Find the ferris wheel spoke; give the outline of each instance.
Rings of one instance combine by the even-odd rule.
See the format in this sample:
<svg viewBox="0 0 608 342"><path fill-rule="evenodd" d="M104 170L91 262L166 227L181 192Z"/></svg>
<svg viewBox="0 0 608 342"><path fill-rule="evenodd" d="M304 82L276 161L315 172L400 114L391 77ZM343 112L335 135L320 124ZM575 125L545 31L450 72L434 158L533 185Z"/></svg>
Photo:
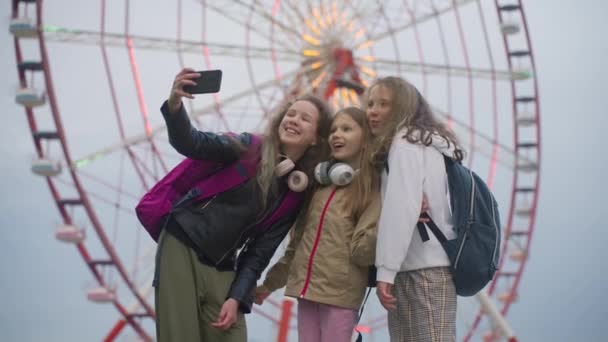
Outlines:
<svg viewBox="0 0 608 342"><path fill-rule="evenodd" d="M294 14L300 22L304 23L306 19L304 14L303 13L297 5L298 4L302 2L286 1L283 3L287 5L286 6L285 8L290 9L293 15L288 14L288 16L292 19L288 21L290 22L294 22L293 17ZM290 13L290 11L283 11L286 13Z"/></svg>
<svg viewBox="0 0 608 342"><path fill-rule="evenodd" d="M383 32L390 32L395 29L395 26L389 15L400 11L391 7L389 8L387 3L383 1L364 1L361 5L352 3L350 3L350 7L353 13L352 19L359 23L360 27L366 31L367 35L367 40L380 40L376 37ZM401 17L395 22L400 23L403 23L403 18ZM360 41L359 44L365 43Z"/></svg>
<svg viewBox="0 0 608 342"><path fill-rule="evenodd" d="M108 198L93 192L89 191L88 190L87 195L96 200L109 206L116 208L121 211L128 214L132 214L132 207L126 207L123 205L117 205L115 200L109 199ZM54 180L58 183L75 189L77 187L73 183L68 181L61 178L58 178Z"/></svg>
<svg viewBox="0 0 608 342"><path fill-rule="evenodd" d="M486 292L484 290L475 295L475 298L479 301L482 312L487 313L488 317L492 324L491 324L495 329L501 336L510 340L514 337L514 333L512 329L503 315L498 309Z"/></svg>
<svg viewBox="0 0 608 342"><path fill-rule="evenodd" d="M80 158L75 159L71 167L78 169L85 166L89 163L119 150L145 142L166 130L166 125L161 125L153 129L150 136L143 134L135 136L129 137L118 143L88 154ZM272 79L257 84L246 90L225 98L221 102L222 107L225 108L231 104L247 98L257 92L261 92L269 88L278 87L285 82L289 83L290 80L298 74L307 69L306 66L284 74L281 80ZM204 115L216 112L216 104L204 108L193 111L190 115L191 119Z"/></svg>
<svg viewBox="0 0 608 342"><path fill-rule="evenodd" d="M258 131L262 126L267 116L277 108L277 104L281 104L306 90L301 85L302 75L311 69L309 65L301 65L300 67L292 71L285 73L280 80L275 79L255 84L248 89L228 97L223 100L221 105L224 114L229 115L231 120L239 122L237 127L241 127L241 122L248 122L257 121L255 128L251 126L246 126L248 130ZM217 107L212 106L193 111L192 116L194 118L204 115L216 114Z"/></svg>
<svg viewBox="0 0 608 342"><path fill-rule="evenodd" d="M347 1L347 7L342 15L346 15L340 23L340 29L342 33L346 35L345 45L348 46L360 46L359 47L367 42L374 42L369 38L370 34L380 27L380 23L382 22L382 7L373 7L367 8L354 3L353 1Z"/></svg>
<svg viewBox="0 0 608 342"><path fill-rule="evenodd" d="M487 157L492 157L494 153L494 148L498 148L497 160L501 165L508 169L513 169L516 165L516 159L521 163L534 162L533 160L521 155L517 155L516 151L509 147L496 141L493 138L477 129L473 129L467 124L454 118L447 113L436 108L433 108L433 112L437 114L443 120L451 122L451 128L460 140L461 145L468 146L471 132L475 139L475 143L472 147L475 151L467 151L470 153L478 152Z"/></svg>
<svg viewBox="0 0 608 342"><path fill-rule="evenodd" d="M246 8L236 2L215 2L211 1L206 3L207 7L220 15L239 25L246 25L247 29L257 34L268 41L273 41L277 42L280 48L276 50L282 50L293 53L297 53L297 50L293 49L293 41L287 40L287 41L276 39L278 38L272 36L271 32L266 32L263 28L268 26L252 24L243 24L248 15L249 7ZM263 17L261 17L265 21L269 20L267 18ZM273 19L272 23L276 23L277 21Z"/></svg>
<svg viewBox="0 0 608 342"><path fill-rule="evenodd" d="M279 60L290 61L297 61L301 60L301 53L293 50L274 50L264 47L248 46L233 44L214 43L201 41L168 39L143 36L129 35L135 49L159 51L169 51L183 53L199 54L202 48L208 49L211 54L219 56L240 57L246 54L251 58L260 59L269 59L274 52ZM45 38L49 41L81 44L98 46L101 42L102 36L101 32L50 27L45 27ZM125 39L128 39L124 34L110 33L103 33L103 41L106 46L123 47Z"/></svg>
<svg viewBox="0 0 608 342"><path fill-rule="evenodd" d="M262 92L270 88L281 87L283 83L289 84L289 82L304 71L309 69L309 67L301 67L292 71L284 73L282 78L280 80L274 79L261 82L253 85L248 89L227 97L222 100L222 106L228 106L241 100L246 99L250 96L260 92ZM215 106L210 106L193 111L190 117L196 117L207 114L214 113L215 111ZM158 128L159 131L164 130L164 126Z"/></svg>
<svg viewBox="0 0 608 342"><path fill-rule="evenodd" d="M129 192L124 189L120 188L105 180L88 172L82 170L78 170L79 175L83 176L83 179L86 178L95 183L107 189L117 193L125 196L131 199L137 199L140 197L137 195Z"/></svg>
<svg viewBox="0 0 608 342"><path fill-rule="evenodd" d="M420 7L415 7L412 11L412 17L404 24L390 28L388 26L384 31L372 34L369 40L378 41L388 38L401 32L411 28L415 25L421 24L438 16L440 16L453 11L455 7L461 7L476 0L455 0L453 1L446 1L445 4L437 4L433 7L428 7L424 8ZM390 11L399 18L393 21L402 22L404 13L407 13L407 9L402 9Z"/></svg>
<svg viewBox="0 0 608 342"><path fill-rule="evenodd" d="M273 13L268 11L267 7L261 4L259 0L255 0L251 5L246 3L242 0L233 0L238 4L246 8L253 7L252 9L261 17L268 21L270 24L275 25L280 29L279 32L290 35L292 39L299 39L301 34L298 30L294 29L295 21L288 25L280 21Z"/></svg>
<svg viewBox="0 0 608 342"><path fill-rule="evenodd" d="M135 255L134 260L130 274L137 274L140 272L147 272L150 268L154 269L154 257L157 247L156 245L152 244L144 251L144 253L140 255Z"/></svg>
<svg viewBox="0 0 608 342"><path fill-rule="evenodd" d="M341 9L342 13L337 21L343 34L348 32L347 43L348 46L353 46L353 41L359 41L359 44L364 43L359 39L365 35L367 41L371 35L375 33L376 31L385 28L381 24L384 18L382 13L386 10L382 2L360 1L358 2L349 0L345 2L344 7ZM357 34L359 30L361 33Z"/></svg>
<svg viewBox="0 0 608 342"><path fill-rule="evenodd" d="M357 4L351 0L347 0L343 5L343 7L338 10L337 16L332 24L341 29L342 33L346 31L351 32L356 27L366 27L369 33L369 27L374 25L372 23L376 21L379 14L379 10L373 7L368 8Z"/></svg>
<svg viewBox="0 0 608 342"><path fill-rule="evenodd" d="M136 289L137 293L145 300L148 301L153 293L153 288L152 284L153 280L153 276L150 276L144 284L146 284ZM129 306L124 309L128 315L138 316L138 312L141 308L141 304L137 301L133 301ZM113 333L117 330L116 334L120 332L124 326L124 319L120 319L111 330ZM146 317L148 314L142 314L141 317ZM105 339L108 340L114 340L112 339Z"/></svg>
<svg viewBox="0 0 608 342"><path fill-rule="evenodd" d="M356 58L358 64L364 66L371 63L375 63L378 71L391 72L393 73L400 69L403 72L412 72L430 74L437 74L442 76L446 75L462 77L467 77L471 76L478 79L515 80L521 79L524 75L518 71L496 70L489 68L469 68L462 66L418 62L394 60L376 58L372 56L365 56Z"/></svg>
<svg viewBox="0 0 608 342"><path fill-rule="evenodd" d="M355 20L359 21L362 26L367 26L376 20L380 16L383 9L382 5L379 6L369 1L351 1L349 0L347 4L350 9L351 15L349 20Z"/></svg>

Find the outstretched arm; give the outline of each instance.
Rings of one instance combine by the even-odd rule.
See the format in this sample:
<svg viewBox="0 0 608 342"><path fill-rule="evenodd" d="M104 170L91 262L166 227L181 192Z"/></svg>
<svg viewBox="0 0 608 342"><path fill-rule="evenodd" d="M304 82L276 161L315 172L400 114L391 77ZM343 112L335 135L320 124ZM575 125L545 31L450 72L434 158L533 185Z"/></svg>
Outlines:
<svg viewBox="0 0 608 342"><path fill-rule="evenodd" d="M167 126L170 144L181 154L189 158L205 160L213 160L223 163L228 163L237 159L240 153L237 143L246 146L250 143L251 137L249 134L244 134L233 136L200 131L193 127L186 111L182 103L182 97L193 98L192 94L187 93L182 89L186 85L195 85L193 79L200 76L193 69L185 68L176 75L168 100L163 103L161 110Z"/></svg>

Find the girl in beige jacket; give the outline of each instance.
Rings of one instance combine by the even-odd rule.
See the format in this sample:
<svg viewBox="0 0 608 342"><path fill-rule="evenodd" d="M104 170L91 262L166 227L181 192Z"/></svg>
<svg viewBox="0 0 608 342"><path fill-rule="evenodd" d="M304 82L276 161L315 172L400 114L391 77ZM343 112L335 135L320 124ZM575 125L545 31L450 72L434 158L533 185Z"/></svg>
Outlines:
<svg viewBox="0 0 608 342"><path fill-rule="evenodd" d="M300 342L333 342L350 341L356 323L357 311L363 299L368 280L368 267L374 263L377 226L380 210L379 175L367 154L366 148L371 139L371 131L364 111L354 107L341 109L335 116L330 131L329 141L333 159L332 163L317 166L316 175L321 184L314 194L308 208L297 221L289 244L283 257L269 270L262 285L256 289L256 301L259 305L272 292L286 285L285 295L298 298L298 334ZM355 171L346 171L347 165Z"/></svg>

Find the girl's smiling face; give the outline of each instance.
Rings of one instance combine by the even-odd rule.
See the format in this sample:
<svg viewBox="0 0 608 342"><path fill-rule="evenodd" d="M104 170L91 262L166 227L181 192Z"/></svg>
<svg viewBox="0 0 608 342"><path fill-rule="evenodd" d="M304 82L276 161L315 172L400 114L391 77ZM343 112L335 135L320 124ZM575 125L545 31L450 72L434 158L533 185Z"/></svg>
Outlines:
<svg viewBox="0 0 608 342"><path fill-rule="evenodd" d="M313 103L303 100L299 100L289 107L280 124L279 129L279 141L285 146L306 148L316 143L316 139L317 129L320 113Z"/></svg>
<svg viewBox="0 0 608 342"><path fill-rule="evenodd" d="M333 158L337 160L348 164L355 169L359 167L359 158L363 143L363 130L351 116L345 113L338 113L333 121L330 129L329 142Z"/></svg>

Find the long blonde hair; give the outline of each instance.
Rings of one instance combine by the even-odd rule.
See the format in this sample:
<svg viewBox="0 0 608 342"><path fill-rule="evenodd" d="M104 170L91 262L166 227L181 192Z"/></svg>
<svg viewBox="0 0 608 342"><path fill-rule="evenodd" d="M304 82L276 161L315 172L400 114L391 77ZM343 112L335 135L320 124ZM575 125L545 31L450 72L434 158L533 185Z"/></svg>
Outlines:
<svg viewBox="0 0 608 342"><path fill-rule="evenodd" d="M454 133L443 124L436 119L429 104L414 86L402 78L390 76L378 79L367 89L364 95L365 103L368 103L369 95L374 87L383 86L392 93L392 109L388 119L381 129L376 139L371 157L375 165L384 164L394 136L403 129L407 129L402 137L412 143L419 143L429 147L432 143L434 135L439 135L450 145L455 146L454 158L459 161L463 159L464 153Z"/></svg>
<svg viewBox="0 0 608 342"><path fill-rule="evenodd" d="M355 107L347 107L338 111L333 118L334 121L341 115L347 115L355 121L361 128L363 132L362 137L361 151L359 153L359 169L358 176L354 178L353 183L348 189L347 202L354 217L358 218L363 211L369 204L372 200L373 194L379 190L379 173L376 166L371 161L371 145L373 138L372 132L366 117L366 113L362 109Z"/></svg>
<svg viewBox="0 0 608 342"><path fill-rule="evenodd" d="M313 95L304 95L291 102L286 103L271 120L264 135L261 150L261 156L262 160L259 165L256 178L261 191L261 197L262 203L265 203L269 194L276 193L277 187L275 172L275 168L279 160L280 150L279 127L290 106L297 101L306 101L312 103L317 109L319 113L316 132L317 138L316 145L308 147L303 156L297 161L296 166L297 169L307 174L309 181L313 179L314 168L321 160L326 160L329 154L329 148L327 140L331 121L331 113L325 102L319 98Z"/></svg>

